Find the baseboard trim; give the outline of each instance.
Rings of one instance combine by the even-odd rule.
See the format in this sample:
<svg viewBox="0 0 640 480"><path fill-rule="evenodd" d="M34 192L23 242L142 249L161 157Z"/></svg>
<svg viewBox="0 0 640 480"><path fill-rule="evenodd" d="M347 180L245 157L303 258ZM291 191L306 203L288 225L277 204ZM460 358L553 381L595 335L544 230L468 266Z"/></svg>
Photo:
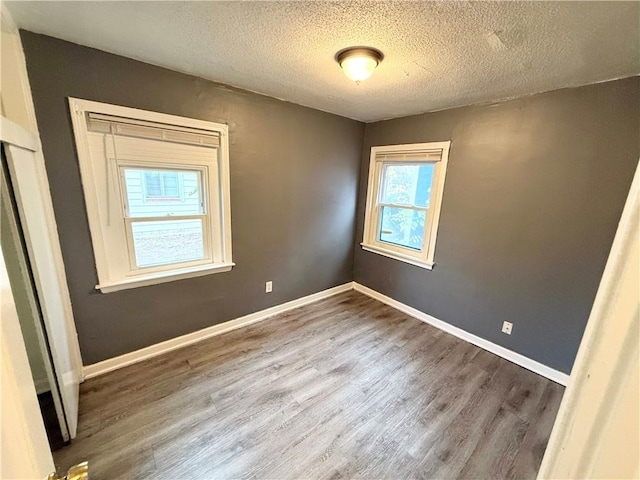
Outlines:
<svg viewBox="0 0 640 480"><path fill-rule="evenodd" d="M211 337L219 335L262 321L279 314L353 289L353 282L341 285L247 315L188 334L165 341L125 354L83 367L83 372L85 380L140 362L204 340Z"/></svg>
<svg viewBox="0 0 640 480"><path fill-rule="evenodd" d="M356 282L352 282L355 290L390 306L419 320L431 325L488 351L564 386L567 385L569 377L568 375L506 348L484 339L427 314L367 287Z"/></svg>
<svg viewBox="0 0 640 480"><path fill-rule="evenodd" d="M356 282L350 282L345 284L338 286L235 319L175 338L138 350L83 367L84 380L92 378L166 353L201 341L211 337L219 335L262 321L279 314L353 289L390 306L415 318L451 334L564 386L568 384L568 375L506 348L477 336L407 305Z"/></svg>

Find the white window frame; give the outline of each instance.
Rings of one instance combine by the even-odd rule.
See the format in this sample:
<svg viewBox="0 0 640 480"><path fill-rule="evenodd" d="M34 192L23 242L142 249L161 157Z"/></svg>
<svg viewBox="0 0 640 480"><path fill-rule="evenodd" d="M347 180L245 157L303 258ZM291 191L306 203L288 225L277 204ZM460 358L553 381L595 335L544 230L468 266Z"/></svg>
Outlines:
<svg viewBox="0 0 640 480"><path fill-rule="evenodd" d="M69 97L69 103L80 168L82 182L98 277L97 289L104 293L139 287L210 274L230 271L234 265L232 261L231 236L229 162L228 145L228 125L85 100ZM135 263L135 255L131 244L130 223L136 219L128 217L128 201L123 178L125 168L167 169L172 171L189 170L199 170L201 174L203 199L205 207L204 216L196 215L203 220L204 249L205 258L200 260L138 268ZM211 160L189 161L171 161L163 157L156 159L129 158L119 155L117 165L119 187L118 210L122 217L124 236L119 236L118 246L114 247L113 232L110 237L106 232L104 211L101 212L99 197L105 191L98 188L95 161L91 155L88 136L87 113L109 115L162 124L173 127L190 128L214 133L219 136L220 146L211 148L212 154ZM128 269L123 267L123 262L113 262L107 253L107 241L110 249L116 248L120 253L119 258L127 258ZM188 220L193 216L175 216L174 220ZM151 217L140 217L146 221Z"/></svg>
<svg viewBox="0 0 640 480"><path fill-rule="evenodd" d="M137 264L133 239L132 224L135 223L157 221L170 221L168 217L137 216L133 217L129 215L130 209L128 196L124 188L121 188L121 202L125 209L125 214L124 218L130 267L130 275L137 275L141 273L150 273L176 269L176 265L181 266L178 268L210 264L214 260L213 251L217 246L212 244L214 224L220 223L216 211L206 213L206 209L210 207L206 192L210 192L208 166L168 164L160 166L152 165L153 170L160 170L177 171L182 169L190 171L198 171L201 179L200 192L200 204L204 206L205 213L170 217L175 221L200 219L203 224L203 241L204 257L200 259L170 264L162 264L154 266L139 267ZM142 170L147 170L151 167L144 162L124 160L119 166L121 186L125 186L125 170L137 169Z"/></svg>
<svg viewBox="0 0 640 480"><path fill-rule="evenodd" d="M432 270L435 263L435 249L450 146L451 141L383 146L376 146L371 148L363 239L361 245L364 250L398 260L416 266ZM419 251L382 241L378 239L379 226L382 204L381 199L383 174L386 164L415 164L431 163L435 165L431 191L430 200L423 239L423 245ZM385 155L401 156L405 153L408 158L402 159L380 160ZM428 154L430 159L417 161L412 159L418 154ZM411 208L404 205L397 205L403 208ZM383 206L394 206L386 204Z"/></svg>

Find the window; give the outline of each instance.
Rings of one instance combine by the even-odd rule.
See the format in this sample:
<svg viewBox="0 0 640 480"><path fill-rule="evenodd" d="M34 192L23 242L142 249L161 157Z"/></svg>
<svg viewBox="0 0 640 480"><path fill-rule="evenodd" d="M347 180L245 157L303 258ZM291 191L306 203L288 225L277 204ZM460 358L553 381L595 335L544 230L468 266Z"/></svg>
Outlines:
<svg viewBox="0 0 640 480"><path fill-rule="evenodd" d="M423 268L432 269L434 262L435 245L450 142L430 143L373 147L371 151L364 233L362 245L363 249L409 263Z"/></svg>
<svg viewBox="0 0 640 480"><path fill-rule="evenodd" d="M207 274L228 271L232 268L231 251L227 129L226 125L70 98L72 117L99 282L98 287L103 293Z"/></svg>
<svg viewBox="0 0 640 480"><path fill-rule="evenodd" d="M156 266L201 261L207 258L206 251L210 248L204 235L207 218L202 195L203 190L202 186L203 170L184 169L181 173L177 171L149 170L140 168L122 167L126 192L125 199L125 229L131 245L129 249L130 265L135 269L142 269ZM148 179L161 179L155 184L162 187L158 195L149 196ZM149 205L142 201L141 188L141 177L147 188L145 198L153 200L153 204ZM186 183L190 195L181 200L179 195L178 178L183 190ZM164 188L164 179L171 179L172 192Z"/></svg>
<svg viewBox="0 0 640 480"><path fill-rule="evenodd" d="M145 200L181 200L180 187L182 183L182 178L180 178L178 172L162 171L148 171L144 173Z"/></svg>

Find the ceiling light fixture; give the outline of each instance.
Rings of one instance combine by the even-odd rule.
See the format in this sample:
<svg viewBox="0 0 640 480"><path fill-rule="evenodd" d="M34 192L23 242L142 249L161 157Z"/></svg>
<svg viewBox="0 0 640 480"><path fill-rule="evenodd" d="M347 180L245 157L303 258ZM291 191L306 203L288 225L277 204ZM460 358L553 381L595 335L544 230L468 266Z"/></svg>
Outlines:
<svg viewBox="0 0 640 480"><path fill-rule="evenodd" d="M383 59L383 54L379 50L369 47L349 47L338 52L335 57L340 66L347 77L359 84L360 82L369 78L375 69Z"/></svg>

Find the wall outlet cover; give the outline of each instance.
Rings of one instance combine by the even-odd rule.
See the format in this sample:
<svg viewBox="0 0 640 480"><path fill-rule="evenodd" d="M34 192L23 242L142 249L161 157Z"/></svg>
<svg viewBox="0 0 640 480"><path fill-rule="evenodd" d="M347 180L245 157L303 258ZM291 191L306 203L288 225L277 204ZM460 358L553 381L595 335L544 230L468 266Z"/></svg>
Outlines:
<svg viewBox="0 0 640 480"><path fill-rule="evenodd" d="M504 320L502 328L502 332L506 334L511 335L513 326L513 323L505 321Z"/></svg>

